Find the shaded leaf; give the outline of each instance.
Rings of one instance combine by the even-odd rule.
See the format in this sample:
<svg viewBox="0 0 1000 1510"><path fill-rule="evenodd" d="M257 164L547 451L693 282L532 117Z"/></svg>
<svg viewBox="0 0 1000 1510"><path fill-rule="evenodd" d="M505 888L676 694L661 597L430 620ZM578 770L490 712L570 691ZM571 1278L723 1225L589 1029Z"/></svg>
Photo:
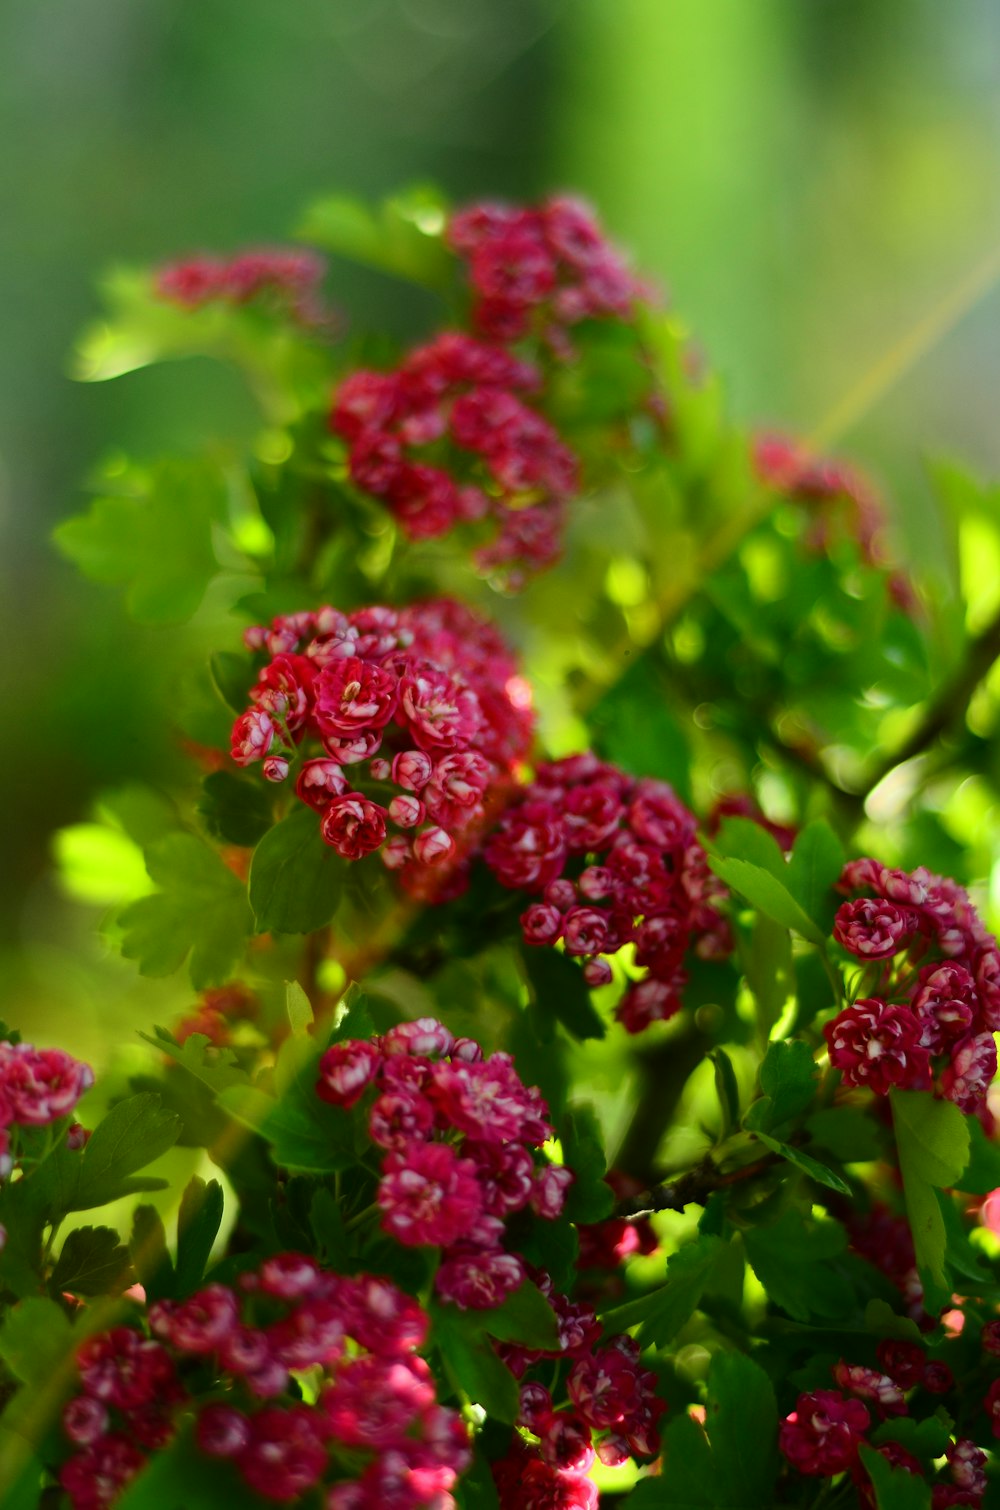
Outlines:
<svg viewBox="0 0 1000 1510"><path fill-rule="evenodd" d="M227 843L245 847L255 845L272 825L271 805L267 794L259 784L226 770L210 773L202 782L202 794L197 805L197 811L210 835Z"/></svg>
<svg viewBox="0 0 1000 1510"><path fill-rule="evenodd" d="M224 1209L224 1197L222 1187L217 1180L207 1182L195 1175L189 1182L184 1191L178 1213L178 1232L176 1270L176 1283L178 1295L184 1297L199 1287L207 1268L212 1248L221 1226Z"/></svg>
<svg viewBox="0 0 1000 1510"><path fill-rule="evenodd" d="M639 1338L641 1342L664 1346L675 1336L695 1312L725 1245L718 1236L702 1234L671 1255L667 1263L665 1284L647 1294L603 1312L601 1318L607 1331L618 1332L640 1326Z"/></svg>
<svg viewBox="0 0 1000 1510"><path fill-rule="evenodd" d="M606 1035L606 1025L595 1009L580 966L564 954L551 947L534 947L526 945L521 949L525 967L538 1008L545 1015L558 1021L575 1039L602 1038Z"/></svg>
<svg viewBox="0 0 1000 1510"><path fill-rule="evenodd" d="M64 1242L50 1282L55 1292L89 1296L120 1293L134 1281L130 1252L121 1242L118 1232L112 1228L86 1226L69 1232Z"/></svg>
<svg viewBox="0 0 1000 1510"><path fill-rule="evenodd" d="M300 803L289 815L265 834L254 851L249 874L249 897L257 932L310 933L326 925L334 914L342 892L348 863L321 839L317 814Z"/></svg>
<svg viewBox="0 0 1000 1510"><path fill-rule="evenodd" d="M251 922L243 887L215 852L193 834L178 831L157 841L146 850L147 871L160 890L129 905L118 917L123 933L122 954L138 962L141 974L157 977L173 974L190 954L190 977L196 991L226 982L243 953Z"/></svg>

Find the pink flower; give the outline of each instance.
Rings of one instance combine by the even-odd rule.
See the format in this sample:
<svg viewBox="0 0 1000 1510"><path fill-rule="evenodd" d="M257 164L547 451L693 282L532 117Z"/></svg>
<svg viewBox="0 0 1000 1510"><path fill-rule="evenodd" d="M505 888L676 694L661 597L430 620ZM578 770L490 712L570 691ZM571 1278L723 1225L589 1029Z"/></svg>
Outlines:
<svg viewBox="0 0 1000 1510"><path fill-rule="evenodd" d="M37 1049L27 1043L11 1044L3 1041L0 1045L0 1124L5 1125L12 1121L26 1126L43 1126L70 1114L82 1096L95 1083L92 1068L58 1049Z"/></svg>
<svg viewBox="0 0 1000 1510"><path fill-rule="evenodd" d="M569 1189L575 1179L573 1171L565 1166L546 1163L537 1173L531 1197L531 1205L536 1214L544 1219L553 1220L561 1215Z"/></svg>
<svg viewBox="0 0 1000 1510"><path fill-rule="evenodd" d="M382 1039L383 1052L390 1057L402 1055L431 1056L442 1056L451 1053L454 1041L451 1032L438 1020L429 1016L396 1024L387 1030Z"/></svg>
<svg viewBox="0 0 1000 1510"><path fill-rule="evenodd" d="M844 902L838 910L834 924L834 936L848 951L863 959L878 960L889 958L904 949L919 925L914 911L890 901L865 899Z"/></svg>
<svg viewBox="0 0 1000 1510"><path fill-rule="evenodd" d="M1000 1378L991 1384L983 1402L983 1408L990 1420L992 1435L1000 1440Z"/></svg>
<svg viewBox="0 0 1000 1510"><path fill-rule="evenodd" d="M870 1423L870 1413L860 1401L846 1398L836 1391L821 1390L800 1395L795 1410L780 1423L779 1447L784 1456L802 1474L825 1477L832 1476L852 1466L857 1457L858 1448Z"/></svg>
<svg viewBox="0 0 1000 1510"><path fill-rule="evenodd" d="M292 731L302 727L311 712L315 666L307 657L296 654L277 654L260 673L250 695L260 709Z"/></svg>
<svg viewBox="0 0 1000 1510"><path fill-rule="evenodd" d="M493 1310L525 1281L526 1273L523 1262L515 1254L499 1251L463 1251L455 1249L446 1255L436 1273L435 1288L441 1297L463 1309Z"/></svg>
<svg viewBox="0 0 1000 1510"><path fill-rule="evenodd" d="M346 859L358 860L378 848L386 838L386 810L357 793L351 793L332 800L324 810L321 828L322 839Z"/></svg>
<svg viewBox="0 0 1000 1510"><path fill-rule="evenodd" d="M924 1349L915 1343L891 1339L886 1339L879 1343L877 1349L877 1358L883 1370L904 1391L911 1389L920 1382L923 1376L926 1360Z"/></svg>
<svg viewBox="0 0 1000 1510"><path fill-rule="evenodd" d="M400 681L400 714L416 744L423 750L430 753L451 751L469 743L483 720L475 693L429 662L413 664Z"/></svg>
<svg viewBox="0 0 1000 1510"><path fill-rule="evenodd" d="M591 1431L589 1425L571 1412L559 1411L550 1415L544 1424L540 1433L540 1451L544 1461L561 1472L587 1474L594 1463L595 1454L591 1442Z"/></svg>
<svg viewBox="0 0 1000 1510"><path fill-rule="evenodd" d="M551 1134L545 1103L536 1089L524 1087L508 1054L495 1054L482 1063L440 1063L434 1066L429 1094L440 1114L449 1124L482 1141L517 1140L532 1144L542 1144Z"/></svg>
<svg viewBox="0 0 1000 1510"><path fill-rule="evenodd" d="M242 1412L224 1404L214 1404L204 1407L199 1413L196 1426L196 1437L198 1445L206 1455L225 1458L239 1455L249 1445L252 1429L250 1421Z"/></svg>
<svg viewBox="0 0 1000 1510"><path fill-rule="evenodd" d="M432 826L417 834L413 841L413 850L416 858L422 865L433 866L443 864L455 853L455 841L445 830L438 826Z"/></svg>
<svg viewBox="0 0 1000 1510"><path fill-rule="evenodd" d="M315 684L315 722L322 736L334 740L354 737L361 733L384 728L392 717L396 706L398 680L392 673L355 656L330 662L318 675Z"/></svg>
<svg viewBox="0 0 1000 1510"><path fill-rule="evenodd" d="M320 1426L313 1412L304 1406L294 1406L288 1409L268 1405L252 1417L252 1438L236 1459L239 1469L249 1487L263 1496L282 1502L290 1502L304 1494L320 1481L327 1464L327 1455Z"/></svg>
<svg viewBox="0 0 1000 1510"><path fill-rule="evenodd" d="M996 1042L991 1032L967 1035L951 1048L951 1061L941 1076L941 1087L943 1095L957 1104L963 1112L970 1113L985 1103L986 1093L996 1074L997 1068L997 1053Z"/></svg>
<svg viewBox="0 0 1000 1510"><path fill-rule="evenodd" d="M934 963L921 969L919 988L911 999L910 1006L921 1025L921 1044L935 1053L941 1050L945 1041L960 1037L970 1029L979 1010L976 984L968 970L959 965Z"/></svg>
<svg viewBox="0 0 1000 1510"><path fill-rule="evenodd" d="M435 1393L429 1370L423 1358L389 1359L370 1356L344 1363L337 1371L334 1383L323 1395L322 1406L332 1432L345 1445L384 1450L401 1444L411 1424L434 1403Z"/></svg>
<svg viewBox="0 0 1000 1510"><path fill-rule="evenodd" d="M591 955L600 953L608 945L609 931L607 915L597 909L579 906L570 908L561 921L566 952L571 955Z"/></svg>
<svg viewBox="0 0 1000 1510"><path fill-rule="evenodd" d="M829 1048L831 1065L843 1072L845 1084L869 1088L884 1096L894 1085L906 1088L926 1088L929 1084L929 1064L927 1050L919 1047L920 1027L909 1008L889 1004L878 998L858 1000L824 1027L824 1032Z"/></svg>
<svg viewBox="0 0 1000 1510"><path fill-rule="evenodd" d="M387 1155L377 1198L383 1213L383 1229L407 1246L447 1246L456 1241L475 1223L482 1213L482 1198L472 1161L457 1157L448 1145L419 1142Z"/></svg>
<svg viewBox="0 0 1000 1510"><path fill-rule="evenodd" d="M423 1097L414 1093L389 1093L381 1094L373 1103L369 1115L369 1133L373 1142L386 1149L400 1149L413 1141L429 1136L434 1126L434 1112L430 1103Z"/></svg>
<svg viewBox="0 0 1000 1510"><path fill-rule="evenodd" d="M264 758L270 749L276 734L275 724L265 711L253 710L240 715L233 724L231 739L231 757L238 765L245 766Z"/></svg>
<svg viewBox="0 0 1000 1510"><path fill-rule="evenodd" d="M316 758L303 763L296 781L295 790L300 799L318 811L323 811L335 797L344 794L348 789L348 780L339 764L330 758Z"/></svg>
<svg viewBox="0 0 1000 1510"><path fill-rule="evenodd" d="M320 1076L316 1086L317 1094L327 1102L349 1109L357 1102L378 1073L383 1060L378 1043L372 1040L347 1040L333 1045L326 1050L320 1062Z"/></svg>
<svg viewBox="0 0 1000 1510"><path fill-rule="evenodd" d="M849 1365L843 1359L833 1368L833 1378L839 1388L874 1404L882 1416L905 1414L907 1407L902 1388L893 1379L872 1369L859 1365Z"/></svg>
<svg viewBox="0 0 1000 1510"><path fill-rule="evenodd" d="M395 756L392 766L392 779L406 790L419 791L423 789L431 778L434 767L430 757L422 750L407 750Z"/></svg>

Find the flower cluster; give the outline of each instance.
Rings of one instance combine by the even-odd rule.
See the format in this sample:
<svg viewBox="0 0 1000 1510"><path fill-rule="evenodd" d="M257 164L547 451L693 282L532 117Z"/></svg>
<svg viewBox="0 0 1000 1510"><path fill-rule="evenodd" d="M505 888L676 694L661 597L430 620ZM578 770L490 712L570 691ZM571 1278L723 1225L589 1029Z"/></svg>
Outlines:
<svg viewBox="0 0 1000 1510"><path fill-rule="evenodd" d="M452 600L431 600L399 610L377 606L345 614L333 608L281 617L246 632L247 647L268 655L250 695L253 706L233 725L231 754L240 766L261 760L266 779L284 782L295 763L296 796L319 813L321 837L343 857L354 861L380 849L383 863L416 890L433 870L457 859L460 841L467 846L489 803L527 752L533 728L529 689L496 629Z"/></svg>
<svg viewBox="0 0 1000 1510"><path fill-rule="evenodd" d="M536 1159L535 1150L553 1134L540 1092L521 1083L509 1054L495 1053L485 1060L479 1045L469 1039L456 1039L435 1019L422 1019L392 1027L381 1039L347 1040L329 1047L321 1061L317 1093L326 1101L349 1109L371 1088L374 1093L366 1111L369 1136L384 1153L377 1199L384 1231L406 1246L434 1246L444 1250L434 1280L438 1295L464 1309L494 1309L528 1277L520 1256L504 1248L507 1219L529 1207L540 1217L552 1220L561 1213L572 1174L567 1168Z"/></svg>
<svg viewBox="0 0 1000 1510"><path fill-rule="evenodd" d="M921 1402L934 1411L937 1398L953 1389L955 1381L948 1364L929 1360L920 1344L886 1339L877 1346L878 1369L839 1361L832 1370L837 1390L818 1390L800 1395L794 1410L780 1422L779 1448L790 1465L804 1476L831 1477L849 1471L864 1510L875 1510L876 1500L871 1480L858 1455L861 1446L873 1446L895 1468L924 1477L925 1465L898 1441L869 1442L865 1433L884 1420L908 1414L918 1390L928 1397ZM946 1447L947 1477L932 1486L933 1510L959 1505L980 1506L988 1482L984 1471L988 1455L969 1438L957 1436ZM1000 1384L997 1380L983 1404L988 1415L994 1393L1000 1404Z"/></svg>
<svg viewBox="0 0 1000 1510"><path fill-rule="evenodd" d="M529 1351L508 1346L500 1350L513 1373L521 1380L518 1428L509 1452L492 1466L502 1505L509 1510L594 1510L598 1501L597 1488L589 1474L596 1457L607 1466L620 1466L630 1458L654 1457L661 1447L657 1424L667 1405L656 1394L657 1376L642 1368L639 1345L629 1336L616 1336L599 1345L601 1327L593 1311L557 1293L544 1273L538 1280L557 1316L560 1348L552 1352ZM559 1360L559 1390L569 1398L566 1406L553 1405L552 1359ZM524 1375L538 1363L550 1384Z"/></svg>
<svg viewBox="0 0 1000 1510"><path fill-rule="evenodd" d="M203 1035L213 1047L221 1047L230 1044L233 1024L250 1021L258 1017L259 1003L255 994L241 982L233 982L224 986L211 988L204 991L195 1007L187 1013L174 1030L174 1036L179 1044L194 1035Z"/></svg>
<svg viewBox="0 0 1000 1510"><path fill-rule="evenodd" d="M870 484L848 464L833 459L810 456L801 444L786 436L765 433L754 440L753 453L755 468L761 480L814 510L809 540L814 549L826 549L832 538L832 510L835 505L844 509L850 533L859 545L863 558L873 564L884 564L882 544L885 522L882 507Z"/></svg>
<svg viewBox="0 0 1000 1510"><path fill-rule="evenodd" d="M832 1065L842 1071L846 1085L866 1087L883 1096L893 1087L935 1090L965 1111L986 1115L986 1092L998 1068L994 1034L1000 1027L1000 950L978 916L965 891L954 882L921 869L909 874L864 858L847 865L840 880L842 891L871 893L846 900L838 910L834 928L835 939L865 967L861 982L864 993L824 1028Z"/></svg>
<svg viewBox="0 0 1000 1510"><path fill-rule="evenodd" d="M462 522L492 518L496 536L476 558L483 570L501 569L514 586L523 568L544 568L558 557L565 502L577 487L577 461L549 423L519 395L536 392L541 381L535 368L501 349L452 331L413 351L394 372L360 371L349 376L338 390L330 424L348 444L351 479L360 488L385 502L411 539L440 537ZM438 455L447 448L447 466L432 464L421 456L430 447Z"/></svg>
<svg viewBox="0 0 1000 1510"><path fill-rule="evenodd" d="M565 330L589 318L628 317L642 291L620 254L607 242L589 206L567 197L554 197L533 208L489 203L476 204L452 216L446 233L449 244L466 262L474 297L473 320L479 331L490 339L506 343L537 335L559 359L573 356Z"/></svg>
<svg viewBox="0 0 1000 1510"><path fill-rule="evenodd" d="M58 1048L40 1049L23 1042L2 1041L0 1045L0 1177L11 1172L10 1131L11 1126L28 1128L46 1126L70 1114L82 1096L94 1083L93 1070Z"/></svg>
<svg viewBox="0 0 1000 1510"><path fill-rule="evenodd" d="M155 286L158 296L189 309L199 308L211 302L220 301L241 305L263 298L274 300L302 324L315 324L321 317L317 301L317 290L325 271L323 260L311 252L298 249L281 250L255 249L225 259L203 254L166 265L157 272Z"/></svg>
<svg viewBox="0 0 1000 1510"><path fill-rule="evenodd" d="M144 1465L148 1454L171 1440L181 1414L194 1412L197 1446L208 1456L231 1460L243 1482L266 1499L288 1504L322 1483L327 1488L326 1510L371 1510L382 1505L443 1508L451 1502L449 1490L470 1461L467 1433L456 1413L438 1405L431 1372L417 1352L428 1336L428 1318L418 1305L387 1280L366 1275L350 1278L321 1271L309 1256L283 1252L241 1276L237 1289L214 1283L182 1302L159 1301L148 1310L153 1339L126 1325L87 1340L78 1352L81 1391L65 1408L62 1429L79 1450L63 1467L60 1480L76 1510L102 1510ZM304 1403L291 1375L314 1368L322 1371L313 1404ZM185 1375L198 1383L197 1395L185 1385Z"/></svg>
<svg viewBox="0 0 1000 1510"><path fill-rule="evenodd" d="M644 976L629 987L616 1013L633 1034L678 1012L686 978L682 962L691 947L702 957L719 957L730 950L729 927L714 905L723 893L709 871L705 852L697 838L695 819L666 783L649 779L636 779L586 753L540 766L535 779L508 808L484 848L485 861L503 886L539 896L520 917L527 943L552 946L561 939L566 953L582 960L585 980L596 988L613 978L605 956L631 943Z"/></svg>

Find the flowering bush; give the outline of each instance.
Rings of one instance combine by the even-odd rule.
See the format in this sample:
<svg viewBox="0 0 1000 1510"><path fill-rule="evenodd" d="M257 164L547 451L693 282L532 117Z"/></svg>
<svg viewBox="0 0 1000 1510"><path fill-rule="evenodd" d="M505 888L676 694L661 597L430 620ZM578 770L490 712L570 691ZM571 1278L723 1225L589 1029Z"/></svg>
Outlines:
<svg viewBox="0 0 1000 1510"><path fill-rule="evenodd" d="M163 694L177 752L173 790L112 789L65 850L101 838L102 897L122 892L103 925L107 979L156 978L158 1025L93 1073L63 1049L0 1041L0 1481L11 1507L145 1510L298 1504L317 1510L769 1509L773 1506L918 1510L1000 1503L1000 1158L995 1125L1000 966L988 892L1000 621L971 601L963 619L892 550L891 512L855 467L768 431L743 435L681 329L575 200L452 208L423 191L369 210L327 199L306 215L303 238L437 293L449 315L407 347L350 327L313 249L196 257L115 281L108 319L82 349L90 377L193 351L237 364L263 408L250 445L172 461L116 460L105 491L56 541L92 577L122 586L133 618L166 630L178 673ZM941 468L943 494L986 530L989 498Z"/></svg>

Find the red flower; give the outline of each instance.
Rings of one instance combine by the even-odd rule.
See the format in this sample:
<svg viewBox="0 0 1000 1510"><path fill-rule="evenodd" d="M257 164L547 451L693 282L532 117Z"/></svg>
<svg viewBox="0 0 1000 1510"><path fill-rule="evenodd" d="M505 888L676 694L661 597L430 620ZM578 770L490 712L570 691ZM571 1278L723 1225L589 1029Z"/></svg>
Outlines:
<svg viewBox="0 0 1000 1510"><path fill-rule="evenodd" d="M354 792L334 799L324 810L321 828L322 839L346 859L357 860L377 849L386 837L386 809Z"/></svg>

